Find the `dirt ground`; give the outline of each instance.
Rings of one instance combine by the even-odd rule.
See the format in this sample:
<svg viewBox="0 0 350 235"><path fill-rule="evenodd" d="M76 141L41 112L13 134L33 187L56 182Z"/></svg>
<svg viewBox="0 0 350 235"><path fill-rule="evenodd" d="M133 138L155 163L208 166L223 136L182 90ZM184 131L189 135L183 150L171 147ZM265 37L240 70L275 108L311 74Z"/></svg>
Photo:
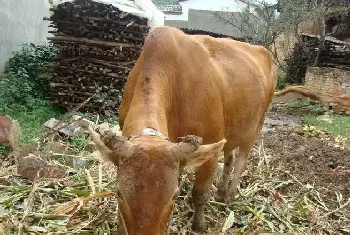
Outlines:
<svg viewBox="0 0 350 235"><path fill-rule="evenodd" d="M321 138L318 136L309 136L303 132L298 124L301 117L296 111L294 116L288 115L287 118L285 113L280 113L275 111L270 113L266 123L267 131L263 134L262 139L267 153L273 155L271 162L276 165L281 165L285 171L289 172L295 176L301 181L306 184L324 187L330 190L339 191L346 197L350 197L350 150L342 148L334 141L334 137L328 136ZM284 119L280 117L284 115ZM271 129L273 124L273 129Z"/></svg>
<svg viewBox="0 0 350 235"><path fill-rule="evenodd" d="M273 155L272 164L282 164L283 168L298 177L298 179L311 185L321 186L330 190L339 191L347 198L350 197L350 150L343 148L336 143L334 137L327 134L311 136L300 129L303 116L309 114L309 110L301 108L289 108L285 104L296 100L301 97L298 95L289 94L275 99L271 110L266 120L262 138L267 152Z"/></svg>

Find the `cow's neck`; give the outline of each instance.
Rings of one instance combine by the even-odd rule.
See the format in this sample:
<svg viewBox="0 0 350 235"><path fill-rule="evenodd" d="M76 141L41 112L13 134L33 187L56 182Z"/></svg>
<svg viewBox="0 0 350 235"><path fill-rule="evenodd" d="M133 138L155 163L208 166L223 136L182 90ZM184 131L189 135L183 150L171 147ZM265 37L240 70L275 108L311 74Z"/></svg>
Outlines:
<svg viewBox="0 0 350 235"><path fill-rule="evenodd" d="M140 78L140 81L138 83L137 93L135 93L131 103L130 108L125 120L123 128L123 135L128 136L137 135L145 129L147 128L151 128L161 133L165 136L168 136L168 129L167 124L168 118L167 114L170 103L169 85L167 83L167 79L160 77L154 78Z"/></svg>

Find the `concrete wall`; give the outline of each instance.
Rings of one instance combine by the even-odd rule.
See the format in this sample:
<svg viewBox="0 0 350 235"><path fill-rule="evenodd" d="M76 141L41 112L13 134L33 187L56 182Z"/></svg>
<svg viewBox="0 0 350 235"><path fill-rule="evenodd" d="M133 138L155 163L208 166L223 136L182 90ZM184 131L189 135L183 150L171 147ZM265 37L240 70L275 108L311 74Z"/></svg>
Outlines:
<svg viewBox="0 0 350 235"><path fill-rule="evenodd" d="M336 112L350 112L350 71L333 68L307 67L307 70L305 80L305 86L318 95L328 100L329 105L333 107Z"/></svg>
<svg viewBox="0 0 350 235"><path fill-rule="evenodd" d="M19 50L21 44L26 43L34 43L36 44L46 42L46 38L48 35L48 31L49 21L43 21L43 17L49 17L49 5L47 0L0 0L0 74L4 71L5 62L11 57L13 51Z"/></svg>

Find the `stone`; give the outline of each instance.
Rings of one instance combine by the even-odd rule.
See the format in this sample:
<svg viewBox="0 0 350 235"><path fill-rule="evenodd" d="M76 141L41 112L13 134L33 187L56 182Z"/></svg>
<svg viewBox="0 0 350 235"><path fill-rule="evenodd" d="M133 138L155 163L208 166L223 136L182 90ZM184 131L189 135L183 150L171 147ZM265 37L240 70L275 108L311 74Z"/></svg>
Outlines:
<svg viewBox="0 0 350 235"><path fill-rule="evenodd" d="M23 178L24 178L28 179L32 181L37 180L43 178L60 178L65 177L66 173L65 169L61 166L53 164L50 164L46 161L35 155L31 154L27 155L29 156L23 157L18 157L17 162L17 173Z"/></svg>
<svg viewBox="0 0 350 235"><path fill-rule="evenodd" d="M78 115L73 115L72 118L73 121L78 121L74 123L76 125L83 128L87 128L90 125L94 126L95 124L91 121L85 118L81 118L83 117Z"/></svg>
<svg viewBox="0 0 350 235"><path fill-rule="evenodd" d="M100 133L104 133L105 131L110 130L109 123L105 122L103 123L102 123L96 126L96 129L98 129Z"/></svg>
<svg viewBox="0 0 350 235"><path fill-rule="evenodd" d="M122 132L119 126L120 125L116 125L114 126L109 130L111 131L117 135L120 136L122 136Z"/></svg>
<svg viewBox="0 0 350 235"><path fill-rule="evenodd" d="M21 129L18 122L10 117L11 116L0 116L0 143L4 143L8 145L11 149L16 149L18 146L18 141L19 137L21 134Z"/></svg>
<svg viewBox="0 0 350 235"><path fill-rule="evenodd" d="M74 136L76 136L82 133L82 128L73 124L71 125L69 125L59 129L58 132L61 134L63 134L69 137Z"/></svg>
<svg viewBox="0 0 350 235"><path fill-rule="evenodd" d="M45 128L46 127L52 129L57 125L60 121L54 118L52 118L50 119L43 124ZM65 124L63 123L58 126L59 128L64 126Z"/></svg>
<svg viewBox="0 0 350 235"><path fill-rule="evenodd" d="M92 163L93 165L93 161L92 159L76 157L73 157L73 165L71 165L75 168L80 169L85 169L91 167Z"/></svg>

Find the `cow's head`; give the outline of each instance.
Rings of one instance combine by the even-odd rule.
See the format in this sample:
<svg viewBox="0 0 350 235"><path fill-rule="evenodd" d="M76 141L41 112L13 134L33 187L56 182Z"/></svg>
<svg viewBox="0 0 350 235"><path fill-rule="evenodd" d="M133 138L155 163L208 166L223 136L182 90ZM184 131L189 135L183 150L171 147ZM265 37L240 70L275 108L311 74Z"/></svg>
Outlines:
<svg viewBox="0 0 350 235"><path fill-rule="evenodd" d="M152 234L156 235L164 233L171 214L174 200L179 193L178 180L180 170L185 167L195 167L200 165L210 158L216 156L218 152L221 152L226 141L225 139L217 143L206 145L201 145L201 138L193 136L188 136L184 137L181 143L172 143L159 136L141 136L129 141L125 137L117 136L109 132L105 133L101 136L90 127L89 129L93 139L103 156L114 163L118 167L117 180L117 194L120 213L120 218L124 228L124 232L129 235L144 234Z"/></svg>

